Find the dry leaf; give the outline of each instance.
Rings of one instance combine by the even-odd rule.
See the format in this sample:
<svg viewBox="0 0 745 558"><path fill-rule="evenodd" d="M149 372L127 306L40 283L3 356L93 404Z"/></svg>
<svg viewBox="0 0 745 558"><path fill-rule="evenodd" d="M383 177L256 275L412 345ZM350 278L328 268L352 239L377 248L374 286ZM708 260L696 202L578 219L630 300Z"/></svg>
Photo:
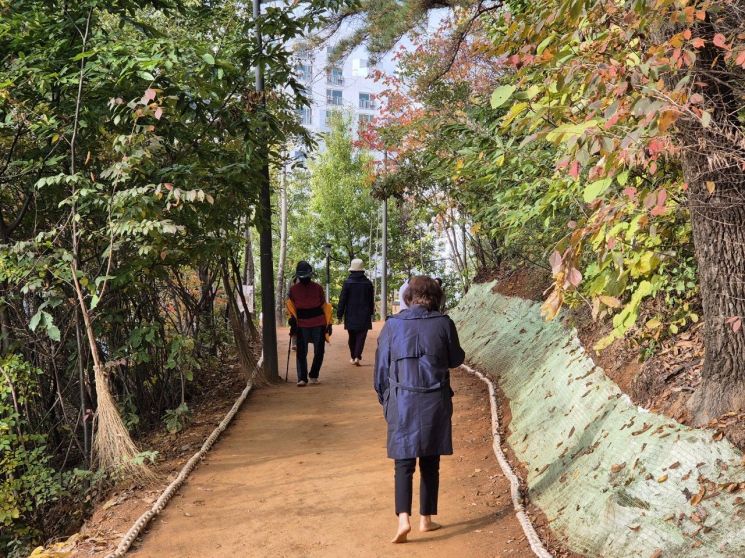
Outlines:
<svg viewBox="0 0 745 558"><path fill-rule="evenodd" d="M617 473L624 469L626 465L625 461L624 463L617 464L613 464L611 468L611 472L613 473Z"/></svg>
<svg viewBox="0 0 745 558"><path fill-rule="evenodd" d="M668 476L667 474L664 474L656 479L658 483L663 483L668 480Z"/></svg>
<svg viewBox="0 0 745 558"><path fill-rule="evenodd" d="M661 558L663 553L662 549L656 549L650 557L651 558Z"/></svg>
<svg viewBox="0 0 745 558"><path fill-rule="evenodd" d="M699 504L702 500L706 493L706 489L705 486L701 486L701 487L698 493L691 498L690 503L691 505L695 506Z"/></svg>

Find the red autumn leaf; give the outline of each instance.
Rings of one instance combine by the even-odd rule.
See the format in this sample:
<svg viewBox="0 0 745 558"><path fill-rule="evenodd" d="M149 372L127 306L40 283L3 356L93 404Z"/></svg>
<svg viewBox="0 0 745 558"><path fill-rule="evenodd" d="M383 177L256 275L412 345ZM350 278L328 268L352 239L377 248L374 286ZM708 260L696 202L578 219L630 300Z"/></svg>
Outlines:
<svg viewBox="0 0 745 558"><path fill-rule="evenodd" d="M692 35L690 29L685 29L683 32L683 38L686 40L690 40Z"/></svg>
<svg viewBox="0 0 745 558"><path fill-rule="evenodd" d="M662 188L658 193L657 198L657 205L662 207L665 203L668 195L666 189Z"/></svg>
<svg viewBox="0 0 745 558"><path fill-rule="evenodd" d="M562 255L558 251L554 251L549 258L549 262L552 268L552 271L555 275L560 270L563 260Z"/></svg>
<svg viewBox="0 0 745 558"><path fill-rule="evenodd" d="M716 33L714 36L712 43L719 48L724 49L729 49L729 47L726 43L726 39L724 35L720 33Z"/></svg>
<svg viewBox="0 0 745 558"><path fill-rule="evenodd" d="M148 88L145 92L143 96L143 98L147 99L149 101L154 100L156 96L156 92L153 88Z"/></svg>
<svg viewBox="0 0 745 558"><path fill-rule="evenodd" d="M742 320L739 318L733 322L732 327L734 333L737 333L741 328L742 324Z"/></svg>
<svg viewBox="0 0 745 558"><path fill-rule="evenodd" d="M578 287L582 280L582 276L581 272L577 269L573 267L570 270L567 277L569 281L574 287Z"/></svg>
<svg viewBox="0 0 745 558"><path fill-rule="evenodd" d="M745 67L745 50L741 51L740 52L737 56L735 63L739 66Z"/></svg>
<svg viewBox="0 0 745 558"><path fill-rule="evenodd" d="M160 107L159 107L155 110L154 115L154 116L158 121L162 117L163 111L164 110Z"/></svg>
<svg viewBox="0 0 745 558"><path fill-rule="evenodd" d="M579 162L575 160L571 163L571 164L569 168L569 174L572 178L577 179L579 175Z"/></svg>
<svg viewBox="0 0 745 558"><path fill-rule="evenodd" d="M637 193L637 189L634 187L628 187L623 190L624 194L631 200L635 199L635 197Z"/></svg>
<svg viewBox="0 0 745 558"><path fill-rule="evenodd" d="M693 47L697 49L702 48L705 44L705 40L702 38L698 37L691 39L691 43Z"/></svg>

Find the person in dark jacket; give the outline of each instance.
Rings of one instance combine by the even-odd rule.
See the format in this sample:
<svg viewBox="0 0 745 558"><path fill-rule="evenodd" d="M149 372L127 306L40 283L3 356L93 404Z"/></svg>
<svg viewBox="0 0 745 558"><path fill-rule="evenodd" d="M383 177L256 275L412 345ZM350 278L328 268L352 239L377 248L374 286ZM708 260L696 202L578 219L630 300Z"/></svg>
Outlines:
<svg viewBox="0 0 745 558"><path fill-rule="evenodd" d="M437 312L443 291L431 277L417 276L411 279L405 296L408 309L389 318L380 334L376 354L374 386L383 409L387 425L387 456L395 461L395 511L398 517L398 532L391 542L398 543L405 542L411 529L412 483L417 457L420 470L420 531L430 531L441 527L430 518L437 513L440 456L453 454L451 418L453 409L449 370L464 363L465 354L460 345L455 325L450 318Z"/></svg>
<svg viewBox="0 0 745 558"><path fill-rule="evenodd" d="M290 335L297 335L296 363L297 367L297 386L304 387L309 382L315 384L319 383L319 374L324 359L326 334L331 335L331 326L328 322L324 310L326 303L324 290L321 285L311 280L313 269L307 261L300 261L296 268L296 276L299 281L291 286L288 296L293 305L297 315L290 318ZM308 371L307 356L309 342L313 344L314 354L310 372Z"/></svg>
<svg viewBox="0 0 745 558"><path fill-rule="evenodd" d="M374 289L370 280L366 277L362 260L355 257L352 261L349 269L350 273L343 286L337 310L337 316L339 320L344 319L344 327L348 331L350 355L352 364L359 367L368 330L372 329L372 317L374 313Z"/></svg>

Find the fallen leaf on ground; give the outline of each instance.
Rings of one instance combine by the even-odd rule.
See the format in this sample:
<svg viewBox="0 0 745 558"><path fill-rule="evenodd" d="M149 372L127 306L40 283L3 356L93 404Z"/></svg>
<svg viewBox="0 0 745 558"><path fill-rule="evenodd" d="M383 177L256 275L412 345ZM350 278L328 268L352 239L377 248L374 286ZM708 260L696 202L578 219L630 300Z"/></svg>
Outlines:
<svg viewBox="0 0 745 558"><path fill-rule="evenodd" d="M692 497L690 501L691 505L695 506L699 504L703 498L706 492L706 487L702 486L697 494Z"/></svg>

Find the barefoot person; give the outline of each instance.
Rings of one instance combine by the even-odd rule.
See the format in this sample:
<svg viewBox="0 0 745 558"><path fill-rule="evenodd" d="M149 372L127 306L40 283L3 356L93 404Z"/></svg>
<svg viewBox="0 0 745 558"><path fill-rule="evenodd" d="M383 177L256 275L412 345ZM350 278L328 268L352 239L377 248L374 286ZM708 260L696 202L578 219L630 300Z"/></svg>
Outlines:
<svg viewBox="0 0 745 558"><path fill-rule="evenodd" d="M413 475L418 457L420 474L420 531L436 530L441 526L433 522L431 516L437 514L440 456L453 454L451 428L452 406L449 369L463 364L465 354L460 346L456 329L451 319L437 312L443 292L434 280L425 276L414 276L409 282L405 297L408 309L389 317L379 337L375 366L375 388L387 422L387 456L395 461L395 511L398 517L398 530L391 542L398 543L406 542L410 529Z"/></svg>
<svg viewBox="0 0 745 558"><path fill-rule="evenodd" d="M365 275L364 265L362 259L354 258L351 263L349 270L350 273L343 286L337 310L337 317L344 320L344 326L349 335L350 362L359 367L368 330L372 329L372 317L375 311L374 290L372 283Z"/></svg>

